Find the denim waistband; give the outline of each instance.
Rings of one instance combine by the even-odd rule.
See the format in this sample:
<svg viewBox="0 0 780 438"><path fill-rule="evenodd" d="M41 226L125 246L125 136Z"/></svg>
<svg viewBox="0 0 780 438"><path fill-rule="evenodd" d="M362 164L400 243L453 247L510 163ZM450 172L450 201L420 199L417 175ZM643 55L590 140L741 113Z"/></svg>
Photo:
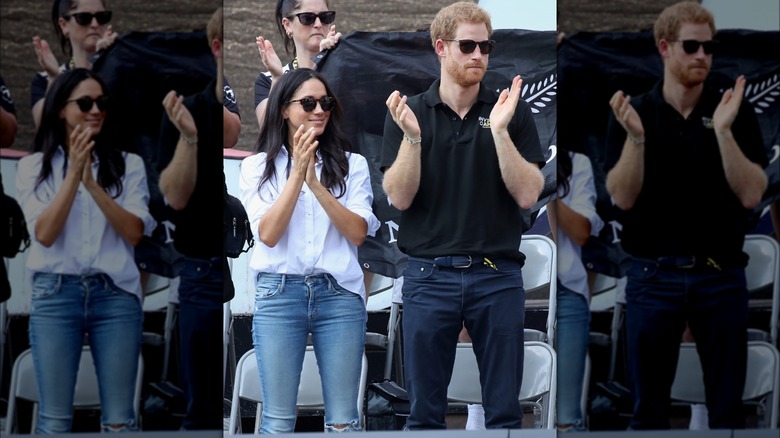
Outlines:
<svg viewBox="0 0 780 438"><path fill-rule="evenodd" d="M336 280L328 273L321 273L304 275L296 274L282 274L261 272L257 274L257 279L259 282L261 276L266 280L280 282L284 284L315 284L330 283Z"/></svg>
<svg viewBox="0 0 780 438"><path fill-rule="evenodd" d="M101 281L106 282L111 281L110 277L104 273L96 273L83 275L73 274L61 274L46 272L36 272L33 278L52 278L56 279L63 284L72 284L81 283L89 281Z"/></svg>

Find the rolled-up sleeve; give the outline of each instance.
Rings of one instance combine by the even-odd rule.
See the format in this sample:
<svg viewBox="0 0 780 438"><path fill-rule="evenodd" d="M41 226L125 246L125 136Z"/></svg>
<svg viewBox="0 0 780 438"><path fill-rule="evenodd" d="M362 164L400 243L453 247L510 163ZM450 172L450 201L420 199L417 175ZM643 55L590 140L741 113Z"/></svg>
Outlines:
<svg viewBox="0 0 780 438"><path fill-rule="evenodd" d="M363 156L353 153L350 157L350 169L347 187L347 200L345 205L349 210L363 218L367 224L367 235L374 236L381 225L372 210L373 194L367 162Z"/></svg>
<svg viewBox="0 0 780 438"><path fill-rule="evenodd" d="M128 154L126 158L126 169L124 183L124 189L126 193L122 207L134 215L140 218L144 226L144 235L150 236L158 224L149 211L149 202L150 198L145 167L142 159L137 154Z"/></svg>
<svg viewBox="0 0 780 438"><path fill-rule="evenodd" d="M252 232L259 233L259 223L264 214L270 210L276 197L270 188L273 184L268 183L264 184L263 195L262 199L258 190L258 184L265 167L264 162L266 154L257 154L243 159L240 166L239 181L239 198L247 212L250 221Z"/></svg>
<svg viewBox="0 0 780 438"><path fill-rule="evenodd" d="M44 181L38 188L37 193L35 186L41 167L42 154L38 153L27 156L21 159L18 164L16 176L16 199L20 206L24 214L29 234L35 237L35 226L38 218L50 203L54 195L52 190L48 181Z"/></svg>
<svg viewBox="0 0 780 438"><path fill-rule="evenodd" d="M572 201L569 207L590 221L591 225L591 235L595 236L599 234L604 225L603 221L598 214L595 207L597 196L595 187L594 176L591 164L589 158L581 154L574 154L573 161L573 174L571 179L572 183L570 188L572 192L569 198Z"/></svg>

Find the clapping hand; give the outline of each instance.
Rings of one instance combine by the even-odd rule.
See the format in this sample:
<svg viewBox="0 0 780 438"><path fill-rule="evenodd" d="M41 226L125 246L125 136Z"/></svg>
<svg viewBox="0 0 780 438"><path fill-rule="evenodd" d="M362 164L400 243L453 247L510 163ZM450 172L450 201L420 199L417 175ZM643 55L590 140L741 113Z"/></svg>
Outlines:
<svg viewBox="0 0 780 438"><path fill-rule="evenodd" d="M419 124L413 111L407 106L407 96L401 97L400 92L396 90L390 95L386 101L386 105L388 108L393 119L396 123L403 131L406 136L410 138L419 138L421 130Z"/></svg>
<svg viewBox="0 0 780 438"><path fill-rule="evenodd" d="M80 179L86 186L90 181L94 180L91 169L91 155L95 142L92 137L92 133L90 128L82 128L81 125L76 125L70 135L70 140L68 152L68 157L70 169L78 174Z"/></svg>
<svg viewBox="0 0 780 438"><path fill-rule="evenodd" d="M59 64L50 47L47 41L42 39L38 36L34 36L33 39L34 50L39 64L52 80L59 74Z"/></svg>
<svg viewBox="0 0 780 438"><path fill-rule="evenodd" d="M719 133L730 130L731 126L735 119L741 105L744 94L746 81L744 75L740 75L736 81L735 87L726 91L723 95L721 100L714 113L713 117L714 127L717 133Z"/></svg>
<svg viewBox="0 0 780 438"><path fill-rule="evenodd" d="M171 122L174 124L182 136L192 139L197 138L197 128L191 114L187 108L183 103L183 96L177 96L176 92L172 90L164 97L163 105Z"/></svg>
<svg viewBox="0 0 780 438"><path fill-rule="evenodd" d="M99 51L107 48L111 46L115 41L118 35L115 31L114 33L111 24L107 25L104 33L101 37L96 44L96 50Z"/></svg>
<svg viewBox="0 0 780 438"><path fill-rule="evenodd" d="M617 120L625 130L631 139L636 142L644 139L644 128L641 120L635 109L630 103L631 96L626 96L621 90L617 90L610 100L610 105Z"/></svg>
<svg viewBox="0 0 780 438"><path fill-rule="evenodd" d="M308 185L311 185L316 178L314 170L314 165L316 161L315 155L318 144L314 128L304 131L303 125L300 125L293 137L293 162L294 170L301 175L303 175Z"/></svg>
<svg viewBox="0 0 780 438"><path fill-rule="evenodd" d="M319 47L320 51L334 48L337 44L339 40L342 35L340 32L336 32L336 25L331 25L328 35L320 41Z"/></svg>
<svg viewBox="0 0 780 438"><path fill-rule="evenodd" d="M509 89L504 89L499 96L497 101L490 113L490 125L492 130L497 131L506 130L515 112L519 100L522 81L520 76L516 74Z"/></svg>
<svg viewBox="0 0 780 438"><path fill-rule="evenodd" d="M281 60L275 51L271 42L263 37L259 35L256 39L258 50L263 64L275 80L283 75L283 68Z"/></svg>

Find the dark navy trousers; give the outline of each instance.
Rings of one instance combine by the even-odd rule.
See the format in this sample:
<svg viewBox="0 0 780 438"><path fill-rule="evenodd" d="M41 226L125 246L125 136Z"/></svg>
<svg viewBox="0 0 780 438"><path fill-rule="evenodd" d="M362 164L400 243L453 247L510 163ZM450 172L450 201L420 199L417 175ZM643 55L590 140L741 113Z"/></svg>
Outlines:
<svg viewBox="0 0 780 438"><path fill-rule="evenodd" d="M747 346L748 295L744 268L717 268L709 266L699 266L685 269L663 266L652 260L634 259L628 273L626 292L626 319L629 378L634 399L634 415L629 427L633 429L669 429L670 393L675 376L681 338L687 322L695 339L698 353L702 364L710 428L744 429L745 423L741 400L746 378Z"/></svg>
<svg viewBox="0 0 780 438"><path fill-rule="evenodd" d="M452 373L458 335L464 324L472 340L479 367L486 423L487 428L521 428L523 415L518 401L523 369L523 343L525 295L521 272L522 262L509 259L490 259L495 268L475 259L469 268L439 267L430 260L411 258L404 274L403 297L403 326L405 382L411 403L411 414L406 423L409 429L446 429L447 389Z"/></svg>

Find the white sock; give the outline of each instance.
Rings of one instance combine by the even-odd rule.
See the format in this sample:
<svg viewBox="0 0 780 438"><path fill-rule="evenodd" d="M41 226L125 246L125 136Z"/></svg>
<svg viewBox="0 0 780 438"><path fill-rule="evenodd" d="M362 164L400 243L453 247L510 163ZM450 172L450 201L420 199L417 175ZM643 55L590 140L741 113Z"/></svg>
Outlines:
<svg viewBox="0 0 780 438"><path fill-rule="evenodd" d="M468 404L468 415L465 430L485 430L485 419L483 406L480 404Z"/></svg>
<svg viewBox="0 0 780 438"><path fill-rule="evenodd" d="M705 404L691 404L691 416L689 426L689 430L709 430L708 421L708 413L707 408Z"/></svg>

